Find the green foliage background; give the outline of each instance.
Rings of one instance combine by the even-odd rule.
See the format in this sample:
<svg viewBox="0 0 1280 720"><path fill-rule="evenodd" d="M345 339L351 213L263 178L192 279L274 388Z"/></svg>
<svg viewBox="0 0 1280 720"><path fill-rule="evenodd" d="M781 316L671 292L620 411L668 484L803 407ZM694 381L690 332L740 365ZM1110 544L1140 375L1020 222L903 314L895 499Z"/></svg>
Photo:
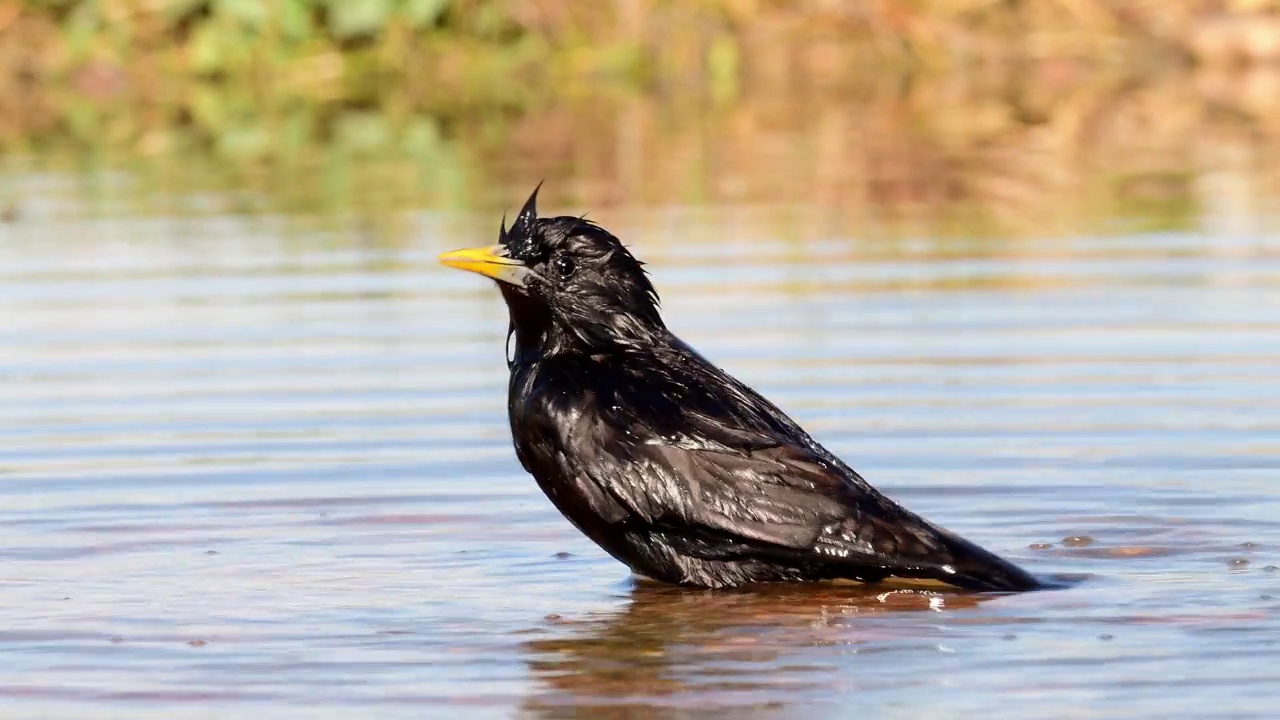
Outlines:
<svg viewBox="0 0 1280 720"><path fill-rule="evenodd" d="M1117 204L1150 209L1157 227L1191 218L1192 181L1207 155L1192 151L1207 138L1243 138L1253 156L1271 159L1280 145L1280 111L1267 63L1280 59L1280 0L875 0L77 0L0 0L0 203L20 203L29 191L14 179L51 171L78 177L90 211L201 213L210 195L234 211L355 217L376 228L396 224L398 210L426 207L498 207L546 176L549 198L598 207L610 202L820 202L863 219L931 214L932 232L1040 230L1048 217L1071 223L1112 216ZM1232 74L1242 67L1262 67L1243 82ZM127 184L100 180L114 171L126 171ZM1258 182L1270 189L1275 175L1263 172Z"/></svg>

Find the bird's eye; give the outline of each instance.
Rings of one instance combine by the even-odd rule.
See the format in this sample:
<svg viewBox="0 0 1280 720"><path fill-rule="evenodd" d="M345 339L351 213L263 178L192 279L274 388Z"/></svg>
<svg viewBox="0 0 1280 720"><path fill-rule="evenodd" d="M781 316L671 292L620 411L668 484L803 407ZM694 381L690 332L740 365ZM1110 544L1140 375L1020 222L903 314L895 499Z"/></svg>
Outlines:
<svg viewBox="0 0 1280 720"><path fill-rule="evenodd" d="M576 271L576 263L570 258L566 256L559 256L553 261L553 265L556 272L561 279L567 279Z"/></svg>

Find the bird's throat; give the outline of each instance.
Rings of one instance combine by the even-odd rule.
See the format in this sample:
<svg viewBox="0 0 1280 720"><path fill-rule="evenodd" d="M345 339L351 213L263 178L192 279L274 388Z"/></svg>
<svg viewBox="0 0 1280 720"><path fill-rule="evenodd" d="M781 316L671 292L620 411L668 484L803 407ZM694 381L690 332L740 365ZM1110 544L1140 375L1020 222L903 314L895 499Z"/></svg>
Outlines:
<svg viewBox="0 0 1280 720"><path fill-rule="evenodd" d="M528 357L533 354L543 352L553 330L553 320L550 310L542 303L532 298L520 289L498 283L508 310L515 341L515 345L511 357L517 361L522 357Z"/></svg>

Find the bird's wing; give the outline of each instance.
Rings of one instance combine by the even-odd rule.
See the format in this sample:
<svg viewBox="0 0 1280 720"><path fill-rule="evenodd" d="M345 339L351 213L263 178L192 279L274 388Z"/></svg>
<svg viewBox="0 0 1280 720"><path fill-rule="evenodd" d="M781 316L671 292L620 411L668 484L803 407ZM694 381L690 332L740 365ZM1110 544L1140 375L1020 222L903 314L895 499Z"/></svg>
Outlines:
<svg viewBox="0 0 1280 720"><path fill-rule="evenodd" d="M691 557L722 561L772 559L784 567L851 567L850 576L869 577L886 574L937 579L972 589L1006 590L1039 587L1034 577L992 553L913 514L875 490L856 473L812 440L797 424L753 390L702 361L681 362L682 376L661 372L646 373L639 380L597 389L560 416L575 419L556 432L563 444L551 450L565 477L574 478L597 514L611 522L640 522Z"/></svg>
<svg viewBox="0 0 1280 720"><path fill-rule="evenodd" d="M677 434L645 434L619 432L602 423L595 426L599 436L579 447L590 449L579 475L654 529L688 541L684 550L711 559L732 559L733 553L774 554L781 561L820 553L832 559L886 567L942 566L951 558L940 531L876 492L852 471L805 444L762 428L747 428L686 409L681 418L682 431Z"/></svg>

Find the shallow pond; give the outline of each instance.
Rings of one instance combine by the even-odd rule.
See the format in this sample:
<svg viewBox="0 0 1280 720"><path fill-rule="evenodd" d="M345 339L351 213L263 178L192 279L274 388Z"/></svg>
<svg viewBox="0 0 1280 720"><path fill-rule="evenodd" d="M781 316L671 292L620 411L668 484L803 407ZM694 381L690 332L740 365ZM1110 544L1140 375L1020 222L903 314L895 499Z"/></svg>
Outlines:
<svg viewBox="0 0 1280 720"><path fill-rule="evenodd" d="M437 252L492 239L498 220L491 212L413 213L406 241L393 246L352 242L343 229L308 234L269 216L139 217L128 212L80 212L56 177L0 230L0 714L6 717L643 717L1273 717L1280 681L1280 243L1275 236L1226 228L1000 241L825 236L820 228L785 238L774 220L805 213L795 206L616 206L591 213L648 260L671 326L684 338L776 401L882 489L922 514L1042 573L1084 576L1071 590L999 597L818 586L707 594L638 584L560 518L515 462L505 422L504 306L488 282L436 265Z"/></svg>

